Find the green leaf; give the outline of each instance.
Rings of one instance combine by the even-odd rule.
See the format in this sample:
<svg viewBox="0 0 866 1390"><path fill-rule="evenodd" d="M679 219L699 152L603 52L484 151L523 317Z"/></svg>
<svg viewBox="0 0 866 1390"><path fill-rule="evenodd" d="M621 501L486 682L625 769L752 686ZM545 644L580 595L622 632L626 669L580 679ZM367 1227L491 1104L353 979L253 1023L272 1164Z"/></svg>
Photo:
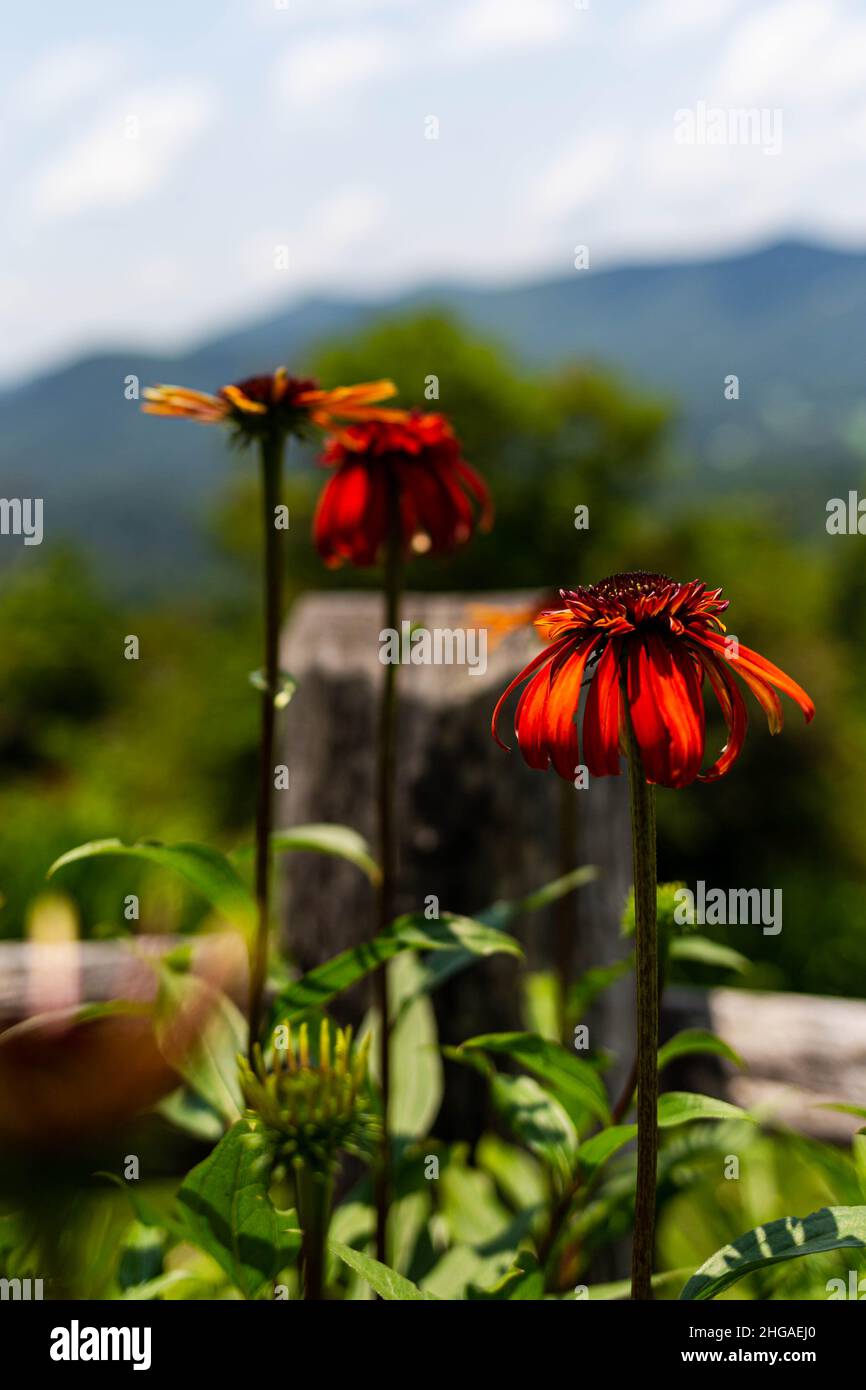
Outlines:
<svg viewBox="0 0 866 1390"><path fill-rule="evenodd" d="M141 1283L125 1290L119 1297L124 1301L151 1301L162 1299L166 1301L204 1299L212 1299L214 1295L214 1284L203 1279L201 1275L178 1269L160 1274L147 1282Z"/></svg>
<svg viewBox="0 0 866 1390"><path fill-rule="evenodd" d="M584 1059L574 1056L559 1044L534 1034L513 1032L478 1036L463 1043L462 1049L479 1049L486 1052L508 1056L549 1085L577 1126L585 1119L587 1111L604 1125L609 1122L610 1112L603 1084L594 1067Z"/></svg>
<svg viewBox="0 0 866 1390"><path fill-rule="evenodd" d="M246 1050L248 1033L246 1021L233 1001L200 977L173 969L170 964L163 963L160 968L155 1014L155 1031L157 1043L167 1062L186 1081L190 1088L230 1124L239 1119L243 1105L238 1076L237 1054Z"/></svg>
<svg viewBox="0 0 866 1390"><path fill-rule="evenodd" d="M504 952L519 958L524 955L520 944L511 936L476 919L446 913L433 921L427 920L423 913L406 914L397 919L388 930L400 942L415 949L436 950L465 950L473 956L485 957Z"/></svg>
<svg viewBox="0 0 866 1390"><path fill-rule="evenodd" d="M49 878L66 866L87 859L106 856L132 857L175 872L184 879L226 918L248 930L255 921L255 900L227 857L208 846L191 843L181 843L171 846L154 841L141 841L128 845L117 839L105 839L84 844L65 853L53 863L48 872Z"/></svg>
<svg viewBox="0 0 866 1390"><path fill-rule="evenodd" d="M340 858L353 864L364 872L373 884L377 884L381 878L381 872L364 837L349 827L335 823L302 824L273 832L269 844L274 853L309 851ZM234 856L238 860L249 860L254 852L251 847L246 847Z"/></svg>
<svg viewBox="0 0 866 1390"><path fill-rule="evenodd" d="M331 1251L342 1261L366 1280L377 1294L385 1301L438 1301L434 1294L422 1292L415 1284L380 1262L335 1240L329 1240L328 1244Z"/></svg>
<svg viewBox="0 0 866 1390"><path fill-rule="evenodd" d="M669 959L684 960L743 973L748 969L750 963L746 957L732 948L719 944L699 935L691 935L672 939L669 949Z"/></svg>
<svg viewBox="0 0 866 1390"><path fill-rule="evenodd" d="M508 1143L497 1134L487 1133L481 1137L476 1147L476 1161L481 1169L490 1176L513 1208L520 1210L529 1206L540 1205L546 1201L549 1194L544 1170L540 1164L522 1149Z"/></svg>
<svg viewBox="0 0 866 1390"><path fill-rule="evenodd" d="M830 1110L866 1120L866 1107L859 1106L851 1104L850 1103L823 1103L815 1107Z"/></svg>
<svg viewBox="0 0 866 1390"><path fill-rule="evenodd" d="M274 1009L282 1019L290 1020L312 1008L324 1006L334 997L369 974L386 961L409 949L423 949L444 952L466 950L471 958L505 952L514 955L522 954L519 945L510 937L471 919L445 914L437 921L427 923L420 913L423 929L414 915L398 919L391 927L368 943L347 950L316 968L281 992Z"/></svg>
<svg viewBox="0 0 866 1390"><path fill-rule="evenodd" d="M588 1301L610 1301L629 1300L631 1291L631 1279L626 1279L604 1285L593 1285L588 1288ZM651 1286L653 1290L660 1290L671 1284L678 1285L687 1271L681 1270L673 1270L652 1275ZM574 1295L569 1294L564 1296L566 1300L572 1299Z"/></svg>
<svg viewBox="0 0 866 1390"><path fill-rule="evenodd" d="M471 1285L467 1291L467 1299L475 1301L539 1301L544 1298L545 1276L535 1256L530 1251L520 1251L516 1257L515 1266L506 1273L498 1284L489 1290L483 1290Z"/></svg>
<svg viewBox="0 0 866 1390"><path fill-rule="evenodd" d="M610 1127L601 1131L581 1144L577 1153L577 1160L586 1185L595 1177L607 1160L637 1136L638 1126L633 1124Z"/></svg>
<svg viewBox="0 0 866 1390"><path fill-rule="evenodd" d="M685 1029L674 1036L658 1050L658 1069L662 1069L678 1058L689 1055L705 1054L723 1057L740 1067L745 1065L742 1058L723 1040L708 1030L698 1029Z"/></svg>
<svg viewBox="0 0 866 1390"><path fill-rule="evenodd" d="M597 878L598 870L592 866L582 866L549 883L520 899L498 901L474 914L474 920L502 932L522 917L542 909ZM472 965L474 957L469 950L460 954L440 955L425 962L424 990L429 992L437 988L448 979Z"/></svg>
<svg viewBox="0 0 866 1390"><path fill-rule="evenodd" d="M241 1120L223 1137L211 1154L188 1174L178 1194L191 1240L213 1257L239 1290L249 1299L272 1297L273 1285L279 1273L294 1262L300 1249L301 1236L295 1211L277 1211L269 1197L270 1177L275 1157L274 1139L254 1121Z"/></svg>
<svg viewBox="0 0 866 1390"><path fill-rule="evenodd" d="M179 1087L168 1095L154 1107L155 1111L176 1128L200 1141L212 1144L218 1141L224 1131L224 1125L218 1113L201 1099L192 1089L184 1085Z"/></svg>
<svg viewBox="0 0 866 1390"><path fill-rule="evenodd" d="M695 1093L683 1092L666 1092L659 1097L658 1108L658 1123L660 1128L667 1128L698 1120L723 1120L736 1119L751 1121L752 1117L741 1108L724 1101Z"/></svg>
<svg viewBox="0 0 866 1390"><path fill-rule="evenodd" d="M755 1228L718 1251L697 1270L681 1291L680 1300L710 1300L752 1271L792 1259L842 1248L866 1248L866 1206L824 1208L804 1218L785 1217Z"/></svg>
<svg viewBox="0 0 866 1390"><path fill-rule="evenodd" d="M565 1180L571 1171L577 1147L577 1133L564 1107L532 1077L496 1074L491 1081L491 1100L502 1121L517 1139Z"/></svg>
<svg viewBox="0 0 866 1390"><path fill-rule="evenodd" d="M388 969L392 1016L398 1015L391 1034L391 1091L389 1111L389 1123L392 1136L402 1139L415 1139L427 1134L440 1108L443 1091L443 1066L439 1052L435 1014L429 997L422 994L413 998L406 1011L400 1008L403 999L410 998L417 987L420 967L414 954L405 954ZM378 1057L378 1049L374 1046L373 1055Z"/></svg>
<svg viewBox="0 0 866 1390"><path fill-rule="evenodd" d="M553 1041L559 1041L560 1035L559 1012L559 983L553 972L531 972L523 978L521 1019L527 1030Z"/></svg>

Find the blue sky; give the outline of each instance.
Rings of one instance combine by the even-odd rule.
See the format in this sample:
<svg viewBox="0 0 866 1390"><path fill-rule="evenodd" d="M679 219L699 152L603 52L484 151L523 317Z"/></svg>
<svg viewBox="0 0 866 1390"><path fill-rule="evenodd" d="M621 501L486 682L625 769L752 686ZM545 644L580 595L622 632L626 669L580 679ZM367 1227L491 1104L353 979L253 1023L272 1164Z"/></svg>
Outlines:
<svg viewBox="0 0 866 1390"><path fill-rule="evenodd" d="M627 260L705 255L795 234L858 247L866 242L866 13L860 0L383 0L149 0L147 5L53 1L19 9L6 27L0 70L0 147L6 208L0 264L0 379L11 380L85 350L127 343L173 347L316 292L370 295L445 277L488 282L573 272L574 247L586 245L593 270ZM682 143L675 134L676 112L701 105L780 112L781 147L773 154L758 143ZM439 119L439 139L425 139L430 115Z"/></svg>

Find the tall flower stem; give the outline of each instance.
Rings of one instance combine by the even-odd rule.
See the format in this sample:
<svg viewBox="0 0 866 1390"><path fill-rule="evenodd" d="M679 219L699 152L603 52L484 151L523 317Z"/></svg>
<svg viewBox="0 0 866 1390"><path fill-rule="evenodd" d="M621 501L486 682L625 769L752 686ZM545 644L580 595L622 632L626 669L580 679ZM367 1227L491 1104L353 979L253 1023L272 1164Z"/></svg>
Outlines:
<svg viewBox="0 0 866 1390"><path fill-rule="evenodd" d="M279 681L279 639L282 621L282 593L281 532L276 525L276 511L281 495L284 435L274 430L262 437L261 457L263 540L264 685L262 694L256 830L255 885L257 924L251 964L249 1004L249 1054L251 1058L261 1028L268 953L270 922L270 842L273 814L275 721Z"/></svg>
<svg viewBox="0 0 866 1390"><path fill-rule="evenodd" d="M557 984L557 1022L561 1042L566 1046L571 1046L567 1033L569 997L577 922L576 898L568 893L557 903L555 949ZM575 868L577 825L577 794L571 781L559 780L559 875L564 876Z"/></svg>
<svg viewBox="0 0 866 1390"><path fill-rule="evenodd" d="M637 1102L638 1146L634 1228L632 1250L631 1299L650 1300L654 1239L658 1137L657 1123L659 1014L655 789L647 782L628 704L625 699L628 752L635 903L637 1044Z"/></svg>
<svg viewBox="0 0 866 1390"><path fill-rule="evenodd" d="M377 780L378 836L381 872L376 927L380 932L388 927L394 916L396 867L394 800L396 763L397 663L385 664L380 709ZM388 1216L391 1182L391 1152L389 1119L391 1071L390 1058L390 1004L387 966L383 964L375 975L375 998L380 1017L380 1046L379 1065L382 1099L382 1139L375 1184L377 1255L381 1263L388 1263ZM384 580L384 620L386 629L400 632L401 550L399 499L396 484L392 481L388 497L389 521Z"/></svg>
<svg viewBox="0 0 866 1390"><path fill-rule="evenodd" d="M304 1299L308 1301L321 1301L324 1297L325 1251L331 1210L332 1184L330 1173L317 1173L305 1161L296 1167L296 1187L299 1217L302 1231L301 1259Z"/></svg>

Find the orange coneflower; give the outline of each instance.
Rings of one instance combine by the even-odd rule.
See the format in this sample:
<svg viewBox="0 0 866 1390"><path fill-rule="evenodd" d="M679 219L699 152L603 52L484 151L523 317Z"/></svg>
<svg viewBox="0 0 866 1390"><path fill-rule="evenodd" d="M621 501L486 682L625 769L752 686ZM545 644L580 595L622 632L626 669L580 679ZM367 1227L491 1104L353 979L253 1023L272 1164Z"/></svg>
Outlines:
<svg viewBox="0 0 866 1390"><path fill-rule="evenodd" d="M314 379L291 377L281 366L273 373L254 376L221 388L216 395L175 386L159 386L145 389L143 411L157 415L189 419L206 424L230 424L244 437L258 437L269 432L299 434L309 422L324 429L333 428L342 422L378 419L397 421L405 417L405 411L380 409L377 403L394 396L396 388L390 380L382 380L328 390L322 390Z"/></svg>
<svg viewBox="0 0 866 1390"><path fill-rule="evenodd" d="M335 470L321 494L314 522L314 538L321 556L332 566L348 561L360 567L374 565L383 550L394 519L399 530L400 547L405 552L447 552L468 541L477 522L485 528L492 518L492 505L486 484L461 457L460 446L444 415L413 412L397 420L376 419L346 427L330 440L321 462Z"/></svg>
<svg viewBox="0 0 866 1390"><path fill-rule="evenodd" d="M727 637L719 616L728 606L719 589L709 590L699 580L681 584L665 576L638 572L614 575L594 585L560 591L564 606L541 613L535 623L550 645L511 682L493 712L493 734L504 699L530 675L517 707L514 724L521 753L531 768L545 769L551 762L560 776L572 780L578 760L577 710L580 692L589 663L593 664L583 722L583 762L592 776L619 775L627 706L648 782L679 789L696 780L714 780L728 771L742 750L747 724L746 706L732 673L736 672L764 709L772 734L781 730L783 719L778 690L794 699L810 722L815 708L807 693L781 670L754 651ZM704 675L716 695L729 731L727 744L712 766L701 773L705 742Z"/></svg>

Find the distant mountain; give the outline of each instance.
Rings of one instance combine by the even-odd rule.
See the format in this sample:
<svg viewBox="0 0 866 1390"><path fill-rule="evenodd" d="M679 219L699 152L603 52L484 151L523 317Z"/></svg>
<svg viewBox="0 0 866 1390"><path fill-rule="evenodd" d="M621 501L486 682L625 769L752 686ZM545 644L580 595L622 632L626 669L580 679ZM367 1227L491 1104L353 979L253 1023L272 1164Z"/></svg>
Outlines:
<svg viewBox="0 0 866 1390"><path fill-rule="evenodd" d="M832 462L834 484L846 470L855 480L866 455L866 255L788 242L755 252L706 262L636 265L503 289L438 285L374 303L316 299L202 344L183 356L163 357L131 349L89 356L0 395L0 496L44 496L46 525L83 543L103 567L149 585L169 582L204 561L201 512L216 478L227 475L233 463L208 430L154 428L124 396L124 377L133 372L143 382L174 381L207 389L282 361L302 364L308 348L325 338L352 331L384 314L438 306L454 312L471 327L497 338L528 364L550 364L576 357L612 366L636 383L672 394L681 409L683 443L697 455L707 487L747 479L759 462L763 471L801 477ZM737 405L724 400L723 380L732 373L740 379Z"/></svg>

